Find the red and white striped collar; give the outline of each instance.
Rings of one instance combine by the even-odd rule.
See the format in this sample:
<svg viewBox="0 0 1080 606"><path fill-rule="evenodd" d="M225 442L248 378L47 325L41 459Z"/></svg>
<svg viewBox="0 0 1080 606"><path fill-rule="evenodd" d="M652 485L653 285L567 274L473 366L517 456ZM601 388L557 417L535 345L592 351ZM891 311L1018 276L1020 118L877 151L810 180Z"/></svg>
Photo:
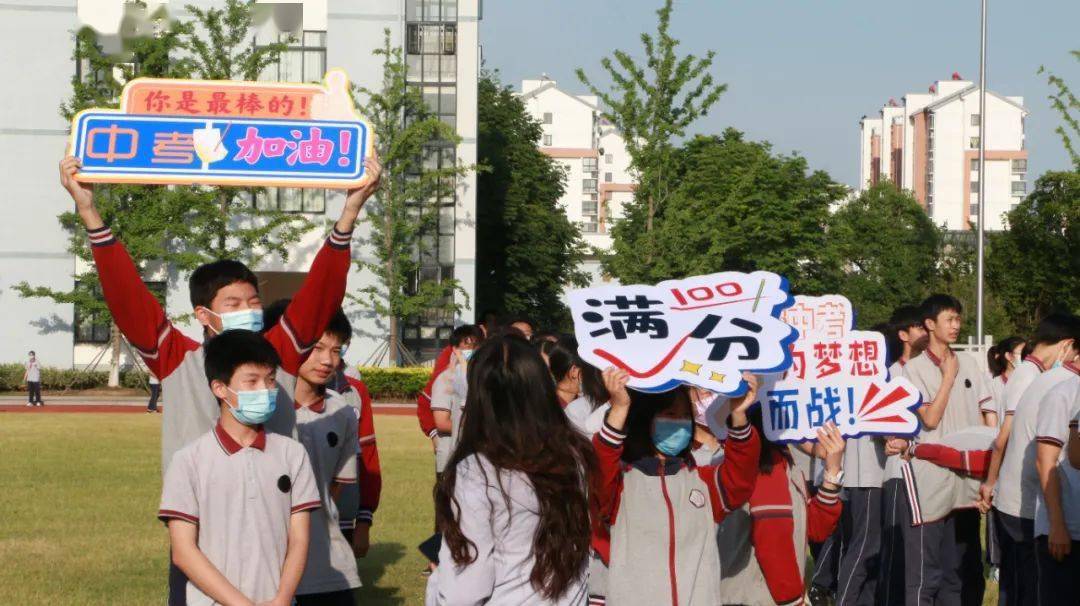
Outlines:
<svg viewBox="0 0 1080 606"><path fill-rule="evenodd" d="M220 446L228 455L232 455L244 448L241 444L231 437L226 431L219 420L214 429L214 433ZM256 427L257 432L256 437L250 446L259 450L265 450L266 442L266 432L261 424Z"/></svg>
<svg viewBox="0 0 1080 606"><path fill-rule="evenodd" d="M1024 361L1029 361L1036 365L1041 372L1045 372L1047 370L1045 366L1041 360L1032 354L1028 354L1024 359Z"/></svg>
<svg viewBox="0 0 1080 606"><path fill-rule="evenodd" d="M302 408L308 408L313 412L320 414L325 411L325 396L319 396L315 401L305 406L294 400L294 410L298 410Z"/></svg>
<svg viewBox="0 0 1080 606"><path fill-rule="evenodd" d="M942 359L936 356L928 347L924 352L924 353L932 363L936 366L940 367L941 363L942 363Z"/></svg>
<svg viewBox="0 0 1080 606"><path fill-rule="evenodd" d="M1063 367L1074 374L1080 376L1080 366L1078 366L1076 362L1068 362L1063 364Z"/></svg>

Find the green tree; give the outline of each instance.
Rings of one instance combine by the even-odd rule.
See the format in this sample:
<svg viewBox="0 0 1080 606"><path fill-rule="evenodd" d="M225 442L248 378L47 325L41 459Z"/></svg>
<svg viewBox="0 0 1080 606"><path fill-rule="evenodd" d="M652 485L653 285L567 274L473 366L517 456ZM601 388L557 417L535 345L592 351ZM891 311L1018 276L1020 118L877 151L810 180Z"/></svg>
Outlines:
<svg viewBox="0 0 1080 606"><path fill-rule="evenodd" d="M909 192L899 190L891 182L882 182L862 192L838 209L829 219L828 238L832 251L843 264L843 277L838 290L848 298L857 312L859 325L863 328L888 320L893 310L900 305L916 304L928 294L928 290L937 273L937 261L942 245L942 233Z"/></svg>
<svg viewBox="0 0 1080 606"><path fill-rule="evenodd" d="M929 292L950 294L960 301L965 312L963 316L964 321L960 333L961 342L965 342L970 338L976 338L977 280L977 255L975 232L945 232L943 239L943 243L934 278L930 286ZM1014 334L1015 325L1009 311L1002 304L992 288L986 288L984 292L984 331L986 336L993 336L996 340ZM992 247L988 245L986 251L988 257L992 252Z"/></svg>
<svg viewBox="0 0 1080 606"><path fill-rule="evenodd" d="M691 140L678 152L673 173L678 184L670 196L654 227L656 246L652 263L641 271L650 283L670 278L729 270L746 271L763 270L775 272L788 278L794 291L806 294L824 293L830 288L836 265L829 257L825 229L830 205L843 195L844 190L822 171L809 172L805 158L775 154L768 143L746 141L739 131L728 129L720 136L698 136Z"/></svg>
<svg viewBox="0 0 1080 606"><path fill-rule="evenodd" d="M169 188L161 186L114 184L95 187L97 204L104 220L125 244L135 263L143 272L166 265L182 269L192 269L198 262L198 258L177 247L175 243L187 236L187 220L191 209L204 201L204 195L189 188ZM60 113L68 121L83 109L117 107L123 83L137 76L181 78L190 76L190 62L172 57L182 46L180 39L189 32L190 25L172 22L159 35L129 40L122 56L109 56L103 53L95 33L87 27L76 34L74 58L82 67L83 73L71 77L72 95L60 105ZM110 324L110 366L109 387L119 386L119 364L121 353L121 335L100 295L100 286L87 236L77 213L68 210L57 217L69 236L69 251L89 268L74 275L76 287L68 291L22 283L14 287L21 296L47 298L61 304L73 304L82 314Z"/></svg>
<svg viewBox="0 0 1080 606"><path fill-rule="evenodd" d="M314 225L302 215L281 211L274 205L252 204L260 188L216 187L201 189L204 194L193 209L184 243L187 250L194 254L201 254L206 261L227 258L239 259L252 265L269 256L276 255L282 259L288 259L290 246ZM225 0L224 7L204 9L191 5L185 7L194 19L182 28L180 42L187 55L192 77L207 80L230 80L255 81L277 62L288 43L276 41L263 45L253 43L255 0Z"/></svg>
<svg viewBox="0 0 1080 606"><path fill-rule="evenodd" d="M1080 137L1080 100L1071 90L1064 79L1040 66L1039 73L1047 73L1048 83L1054 91L1048 96L1052 107L1061 115L1062 123L1054 130L1059 134L1072 162L1074 171L1080 172L1080 152L1074 145L1073 141L1074 137ZM1080 62L1080 50L1074 50L1069 53Z"/></svg>
<svg viewBox="0 0 1080 606"><path fill-rule="evenodd" d="M453 163L449 166L440 166L439 155L451 150L460 140L453 128L438 119L424 103L420 91L406 82L406 65L401 47L392 47L388 28L382 46L372 51L383 63L383 78L380 90L354 87L354 96L362 97L366 116L373 125L376 143L385 174L380 190L365 206L364 220L370 225L374 261L358 260L357 265L375 276L377 283L349 297L365 304L386 320L388 357L392 366L401 361L400 320L427 316L442 317L463 308L454 296L466 294L456 279L422 279L422 268L438 267L436 236L440 207L431 201L453 199L461 178L474 168Z"/></svg>
<svg viewBox="0 0 1080 606"><path fill-rule="evenodd" d="M991 235L987 266L987 282L1022 334L1031 334L1040 318L1054 311L1080 312L1080 198L1080 172L1048 172L1037 180L1031 193L1007 215L1008 230Z"/></svg>
<svg viewBox="0 0 1080 606"><path fill-rule="evenodd" d="M725 84L715 82L709 72L716 54L711 50L703 57L688 54L680 57L676 52L679 42L668 34L673 0L665 0L659 11L656 35L640 34L645 54L644 63L637 62L625 51L615 50L611 57L605 57L601 64L613 84L610 90L603 90L579 68L576 72L578 77L603 103L603 116L622 132L637 180L634 200L624 208L624 217L612 228L613 254L605 258L605 269L625 283L649 280L654 257L660 255L653 231L676 182L674 167L677 138L683 137L693 122L706 115L726 89Z"/></svg>
<svg viewBox="0 0 1080 606"><path fill-rule="evenodd" d="M578 268L586 252L578 228L569 221L558 201L564 192L565 176L559 164L536 148L543 134L540 124L528 114L521 100L499 82L497 74L484 73L479 83L478 98L479 111L478 144L479 163L487 169L477 177L477 309L497 309L512 315L525 315L543 326L566 328L570 314L560 298L566 286L586 286L588 277Z"/></svg>

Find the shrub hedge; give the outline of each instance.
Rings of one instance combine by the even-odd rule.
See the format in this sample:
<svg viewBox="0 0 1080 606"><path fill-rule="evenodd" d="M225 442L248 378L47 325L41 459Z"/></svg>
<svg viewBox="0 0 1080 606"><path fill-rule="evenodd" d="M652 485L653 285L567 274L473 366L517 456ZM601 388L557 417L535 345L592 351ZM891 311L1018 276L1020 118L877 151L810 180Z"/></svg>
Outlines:
<svg viewBox="0 0 1080 606"><path fill-rule="evenodd" d="M363 379L374 399L399 399L413 401L427 382L431 373L431 368L415 367L383 368L370 367L361 367L360 372ZM66 389L89 389L106 387L108 380L108 370L97 370L90 372L74 369L42 368L42 389L50 391L60 391ZM24 368L20 363L0 364L0 391L16 391L21 387ZM131 388L144 388L147 383L146 373L135 369L121 370L121 386Z"/></svg>
<svg viewBox="0 0 1080 606"><path fill-rule="evenodd" d="M382 399L401 399L409 401L414 401L429 379L431 374L431 369L423 367L400 367L394 368L360 367L361 377L375 401Z"/></svg>

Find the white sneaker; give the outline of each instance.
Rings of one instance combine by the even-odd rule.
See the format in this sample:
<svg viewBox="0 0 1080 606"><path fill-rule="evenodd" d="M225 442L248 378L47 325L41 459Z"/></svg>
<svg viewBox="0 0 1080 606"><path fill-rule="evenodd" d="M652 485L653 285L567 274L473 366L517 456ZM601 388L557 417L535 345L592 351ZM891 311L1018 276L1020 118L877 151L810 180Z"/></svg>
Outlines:
<svg viewBox="0 0 1080 606"><path fill-rule="evenodd" d="M34 404L29 402L25 405L29 407L35 406L34 405Z"/></svg>

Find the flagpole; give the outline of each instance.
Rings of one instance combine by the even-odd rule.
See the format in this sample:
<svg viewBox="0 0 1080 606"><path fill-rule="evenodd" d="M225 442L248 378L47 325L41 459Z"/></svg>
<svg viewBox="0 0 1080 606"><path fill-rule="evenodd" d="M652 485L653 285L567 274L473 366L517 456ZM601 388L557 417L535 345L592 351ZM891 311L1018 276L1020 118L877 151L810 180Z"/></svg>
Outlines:
<svg viewBox="0 0 1080 606"><path fill-rule="evenodd" d="M987 0L981 0L981 17L979 74L979 143L978 172L979 182L977 223L977 324L976 329L979 351L983 352L984 338L984 257L985 223L988 189L985 177L985 153L987 128L986 101L986 60L987 38Z"/></svg>

